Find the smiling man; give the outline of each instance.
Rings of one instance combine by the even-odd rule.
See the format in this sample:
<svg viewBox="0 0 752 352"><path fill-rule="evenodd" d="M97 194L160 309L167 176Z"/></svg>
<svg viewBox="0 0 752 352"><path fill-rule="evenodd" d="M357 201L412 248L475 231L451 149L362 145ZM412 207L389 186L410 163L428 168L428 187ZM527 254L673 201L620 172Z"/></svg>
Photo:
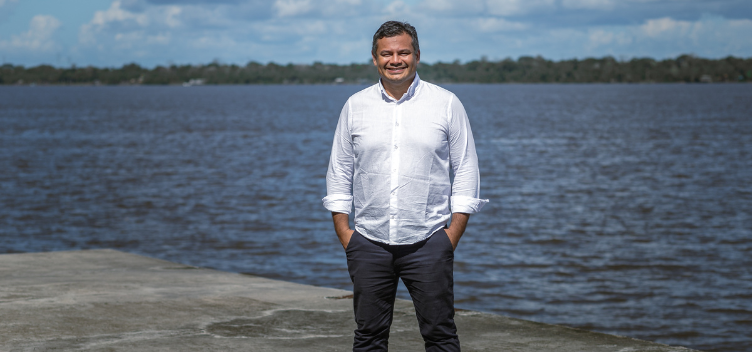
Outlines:
<svg viewBox="0 0 752 352"><path fill-rule="evenodd" d="M354 287L354 309L356 324L353 351L386 351L398 281L402 279L412 298L426 351L461 351L454 318L453 275L454 251L465 230L470 214L478 212L487 201L479 198L479 172L473 137L464 107L453 93L421 80L416 72L421 57L416 29L408 23L390 21L383 24L373 36L372 57L380 75L380 82L351 96L343 107L335 133L327 176L327 195L323 200L324 206L332 212L335 230L347 256L348 268ZM354 205L354 230L349 227L349 214ZM453 171L454 181L449 180Z"/></svg>

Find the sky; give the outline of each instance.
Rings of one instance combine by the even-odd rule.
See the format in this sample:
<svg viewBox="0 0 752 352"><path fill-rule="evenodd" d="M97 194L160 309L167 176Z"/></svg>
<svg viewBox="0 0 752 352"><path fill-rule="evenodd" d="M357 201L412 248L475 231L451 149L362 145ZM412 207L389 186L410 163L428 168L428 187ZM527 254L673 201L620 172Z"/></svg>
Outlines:
<svg viewBox="0 0 752 352"><path fill-rule="evenodd" d="M0 54L3 63L28 66L47 64L59 67L78 66L119 67L130 62L149 67L174 64L205 64L213 61L243 65L250 61L303 64L317 62L342 64L370 62L371 37L382 22L389 20L407 21L416 27L420 38L421 61L427 63L476 60L485 57L488 61L539 55L551 60L611 56L621 60L635 57L672 58L682 54L691 54L707 58L752 57L752 0L371 0L74 0L0 0Z"/></svg>

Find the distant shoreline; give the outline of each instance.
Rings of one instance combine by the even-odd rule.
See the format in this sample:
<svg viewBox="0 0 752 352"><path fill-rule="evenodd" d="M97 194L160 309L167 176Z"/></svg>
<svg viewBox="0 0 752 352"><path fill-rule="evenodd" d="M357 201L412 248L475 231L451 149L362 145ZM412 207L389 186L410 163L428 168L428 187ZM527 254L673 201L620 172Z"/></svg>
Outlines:
<svg viewBox="0 0 752 352"><path fill-rule="evenodd" d="M683 83L752 82L752 58L740 58L706 59L688 55L682 55L676 58L658 61L650 58L635 58L628 61L619 61L612 57L552 61L539 57L523 57L498 61L479 60L463 63L457 61L450 63L420 64L419 71L422 79L439 84L470 83ZM246 66L220 64L215 62L206 65L158 66L152 69L144 68L135 63L116 68L79 67L59 68L43 65L28 68L7 64L0 66L0 85L180 85L185 86L218 85L320 84L372 84L378 80L377 72L370 63L342 65L317 63L302 65L249 62Z"/></svg>

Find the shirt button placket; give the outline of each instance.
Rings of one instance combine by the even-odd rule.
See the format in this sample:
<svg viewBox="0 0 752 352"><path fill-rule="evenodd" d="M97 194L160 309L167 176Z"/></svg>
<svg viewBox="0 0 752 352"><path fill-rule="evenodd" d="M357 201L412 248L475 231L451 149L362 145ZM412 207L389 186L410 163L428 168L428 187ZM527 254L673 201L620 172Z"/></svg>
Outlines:
<svg viewBox="0 0 752 352"><path fill-rule="evenodd" d="M390 204L390 222L389 241L393 243L392 239L396 237L398 213L397 212L398 206L397 201L399 178L399 173L398 173L400 161L399 144L399 139L400 131L399 129L402 107L400 103L395 103L393 118L394 122L392 130L392 142L393 148L391 161L392 165L391 181Z"/></svg>

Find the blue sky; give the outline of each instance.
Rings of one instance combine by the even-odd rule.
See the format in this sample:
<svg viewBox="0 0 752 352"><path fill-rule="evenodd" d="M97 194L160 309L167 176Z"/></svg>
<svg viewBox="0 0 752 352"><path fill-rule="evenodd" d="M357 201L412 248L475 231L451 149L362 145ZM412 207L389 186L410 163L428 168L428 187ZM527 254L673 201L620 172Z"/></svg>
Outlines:
<svg viewBox="0 0 752 352"><path fill-rule="evenodd" d="M752 0L746 0L341 0L75 0L0 0L0 55L3 62L31 66L44 63L56 66L85 65L116 67L132 62L146 66L207 63L214 60L226 63L244 64L249 61L287 63L362 63L370 59L370 37L382 22L393 19L411 22L418 29L423 62L470 61L484 56L491 60L528 55L539 55L554 60L611 55L618 58L647 57L662 59L686 53L712 58L729 56L752 57Z"/></svg>

